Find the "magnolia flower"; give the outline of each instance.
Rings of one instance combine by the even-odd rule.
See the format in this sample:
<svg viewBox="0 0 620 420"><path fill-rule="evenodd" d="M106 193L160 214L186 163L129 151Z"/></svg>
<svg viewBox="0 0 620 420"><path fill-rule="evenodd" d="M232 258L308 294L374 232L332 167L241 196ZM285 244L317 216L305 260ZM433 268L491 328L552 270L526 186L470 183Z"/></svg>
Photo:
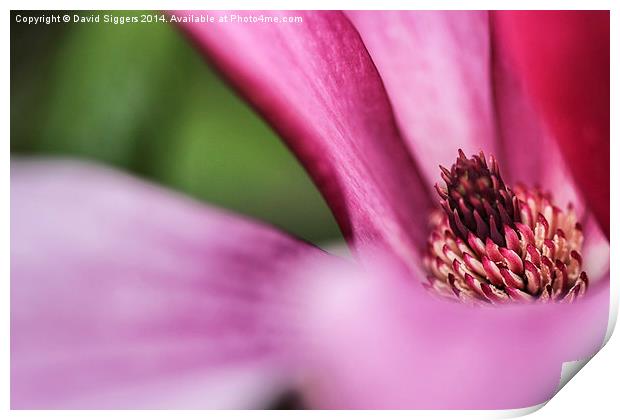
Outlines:
<svg viewBox="0 0 620 420"><path fill-rule="evenodd" d="M328 202L354 254L354 261L342 260L265 225L205 205L94 164L52 160L15 160L11 170L11 395L13 408L244 408L264 405L288 389L296 389L306 406L320 408L520 408L547 401L558 387L563 362L590 357L601 346L607 325L609 291L609 113L608 12L508 13L456 12L268 12L278 16L302 16L303 24L226 24L189 22L182 29L250 103L272 124L306 168Z"/></svg>

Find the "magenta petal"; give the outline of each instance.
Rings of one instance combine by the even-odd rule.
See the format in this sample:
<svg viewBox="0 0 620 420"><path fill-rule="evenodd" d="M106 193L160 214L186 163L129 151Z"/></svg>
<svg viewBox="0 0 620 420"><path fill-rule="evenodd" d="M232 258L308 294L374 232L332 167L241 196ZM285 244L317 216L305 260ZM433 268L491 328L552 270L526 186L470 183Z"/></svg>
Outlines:
<svg viewBox="0 0 620 420"><path fill-rule="evenodd" d="M510 53L505 37L502 37L496 21L492 20L493 24L492 37L493 56L492 63L493 75L492 79L495 102L496 125L503 158L501 163L503 176L509 184L523 183L530 186L538 185L553 194L555 203L564 209L569 202L574 204L580 216L585 212L584 201L577 192L571 173L564 160L560 148L549 131L544 125L544 120L525 90L524 81L517 68L515 60Z"/></svg>
<svg viewBox="0 0 620 420"><path fill-rule="evenodd" d="M280 391L290 359L290 343L294 330L289 317L293 309L291 272L305 258L327 258L324 253L266 227L205 206L124 175L92 165L60 161L20 161L11 166L11 390L12 408L240 408L256 406Z"/></svg>
<svg viewBox="0 0 620 420"><path fill-rule="evenodd" d="M582 194L587 200L605 234L609 236L610 159L609 155L610 139L610 56L609 11L501 11L494 14L501 36L512 53L527 90L554 136Z"/></svg>
<svg viewBox="0 0 620 420"><path fill-rule="evenodd" d="M583 299L573 304L519 304L489 308L474 308L458 303L445 302L430 296L421 287L418 279L389 270L371 276L337 270L329 274L323 273L324 288L314 289L306 318L309 335L306 397L310 404L323 408L461 409L507 409L534 406L551 398L559 384L563 362L586 358L599 349L605 334L609 311L608 277L598 279Z"/></svg>
<svg viewBox="0 0 620 420"><path fill-rule="evenodd" d="M310 173L329 203L346 237L355 244L386 247L399 254L409 255L413 244L422 244L426 238L426 216L430 203L428 190L418 176L413 162L399 136L387 96L380 78L358 34L346 17L341 12L233 12L239 15L251 14L283 17L302 16L302 24L244 24L192 23L182 25L203 52L221 69L224 74L279 132ZM228 12L208 12L217 19ZM192 12L173 12L177 16L189 16Z"/></svg>
<svg viewBox="0 0 620 420"><path fill-rule="evenodd" d="M545 174L545 164L548 160L551 152L556 151L552 140L548 134L543 132L542 121L529 98L524 91L523 83L515 67L515 63L498 34L498 29L493 26L492 36L493 56L492 65L493 75L492 80L494 89L497 124L499 138L502 143L506 159L502 164L503 174L510 183L523 182L530 186L539 183Z"/></svg>
<svg viewBox="0 0 620 420"><path fill-rule="evenodd" d="M387 11L351 11L346 13L358 30L385 84L399 124L419 166L431 185L438 179L438 164L446 165L453 162L459 147L468 154L480 152L499 154L495 142L492 88L490 82L490 58L489 27L487 11L407 11L403 12Z"/></svg>

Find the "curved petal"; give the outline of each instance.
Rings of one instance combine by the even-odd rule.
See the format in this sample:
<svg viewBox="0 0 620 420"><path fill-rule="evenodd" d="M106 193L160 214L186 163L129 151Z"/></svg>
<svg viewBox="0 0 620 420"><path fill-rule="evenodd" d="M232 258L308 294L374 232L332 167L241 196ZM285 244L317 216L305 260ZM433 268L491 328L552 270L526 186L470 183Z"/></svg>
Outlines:
<svg viewBox="0 0 620 420"><path fill-rule="evenodd" d="M553 193L557 204L564 206L569 202L575 204L580 215L585 212L583 201L573 186L570 173L551 134L545 131L540 117L523 90L522 82L492 20L485 11L348 11L347 15L360 33L384 81L399 123L420 166L431 185L438 179L437 165L451 163L459 147L471 152L483 151L497 155L505 178L511 184L522 182L530 186L539 185Z"/></svg>
<svg viewBox="0 0 620 420"><path fill-rule="evenodd" d="M486 11L347 11L347 15L359 32L384 82L395 112L400 127L417 162L430 185L434 184L439 178L438 164L447 165L454 161L458 149L462 148L467 154L477 153L481 150L497 155L499 151L495 141L492 91L490 81L490 50L488 17Z"/></svg>
<svg viewBox="0 0 620 420"><path fill-rule="evenodd" d="M289 344L294 334L289 312L295 308L290 289L293 285L291 274L302 260L327 257L325 253L264 226L204 206L119 173L83 163L64 161L17 161L11 168L11 393L12 408L240 408L257 406L281 391L291 358Z"/></svg>
<svg viewBox="0 0 620 420"><path fill-rule="evenodd" d="M503 160L501 165L504 178L512 185L518 182L531 186L539 186L553 193L555 204L565 208L568 203L574 204L579 215L583 216L587 212L585 201L579 193L553 134L545 126L542 116L535 107L531 97L526 93L523 79L517 68L514 57L510 53L505 37L501 36L495 13L491 12L492 70L492 78L498 141L501 145Z"/></svg>
<svg viewBox="0 0 620 420"><path fill-rule="evenodd" d="M304 325L308 328L308 368L305 378L305 397L308 403L323 408L457 409L507 409L534 406L551 398L559 384L563 362L588 357L598 350L602 343L608 320L609 301L608 276L601 278L585 297L573 304L514 305L490 308L476 308L438 300L428 295L419 284L419 280L395 270L383 268L377 273L353 273L340 269L322 273L323 285L311 291Z"/></svg>
<svg viewBox="0 0 620 420"><path fill-rule="evenodd" d="M501 11L494 14L499 27L499 34L510 48L526 87L557 141L580 190L588 202L607 236L609 236L610 160L609 150L610 120L609 108L610 92L610 58L609 11Z"/></svg>
<svg viewBox="0 0 620 420"><path fill-rule="evenodd" d="M413 244L423 245L426 234L426 215L430 204L428 192L417 174L415 166L399 136L388 99L380 78L357 33L341 12L270 12L208 12L216 19L214 23L182 23L183 28L203 51L278 131L306 167L328 201L347 239L357 246L387 248L401 255L411 255ZM303 23L255 24L219 23L216 20L231 16L266 16L280 19L300 16ZM171 16L190 18L196 12L173 12Z"/></svg>
<svg viewBox="0 0 620 420"><path fill-rule="evenodd" d="M606 236L603 232L594 215L589 214L583 222L584 232L584 242L582 251L583 261L583 266L590 278L595 279L602 278L609 275L610 265L610 245Z"/></svg>

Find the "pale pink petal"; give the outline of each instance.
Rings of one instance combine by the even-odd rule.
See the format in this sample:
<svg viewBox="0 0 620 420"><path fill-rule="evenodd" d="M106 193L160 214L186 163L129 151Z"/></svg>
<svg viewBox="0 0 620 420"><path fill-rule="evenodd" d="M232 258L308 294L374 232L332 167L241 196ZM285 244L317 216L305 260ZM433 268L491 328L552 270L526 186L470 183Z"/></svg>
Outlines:
<svg viewBox="0 0 620 420"><path fill-rule="evenodd" d="M582 194L587 200L605 234L609 236L610 159L609 155L610 125L610 58L609 11L501 11L494 14L499 29L498 33L504 40L514 58L527 90L554 136Z"/></svg>
<svg viewBox="0 0 620 420"><path fill-rule="evenodd" d="M483 149L485 153L500 154L495 139L492 88L491 90L489 23L486 11L347 11L347 15L358 30L383 80L400 127L415 158L430 185L438 180L438 164L447 165L453 162L458 148L462 148L467 154L476 153Z"/></svg>
<svg viewBox="0 0 620 420"><path fill-rule="evenodd" d="M606 235L603 232L593 214L590 213L585 219L583 224L584 242L582 252L583 262L583 266L589 277L593 279L602 278L609 275L610 265L610 245Z"/></svg>
<svg viewBox="0 0 620 420"><path fill-rule="evenodd" d="M563 362L589 357L600 347L606 330L609 306L608 277L600 278L584 298L573 304L514 305L490 308L474 308L461 304L442 301L428 295L419 284L422 273L412 276L389 270L371 274L353 273L340 269L322 273L323 286L307 291L309 304L304 325L308 328L307 352L308 362L304 390L307 403L322 408L473 409L505 409L529 407L547 401L558 388Z"/></svg>
<svg viewBox="0 0 620 420"><path fill-rule="evenodd" d="M263 405L283 389L291 357L289 345L296 332L289 315L297 306L291 296L292 274L297 264L309 258L327 258L324 253L266 227L206 206L116 172L85 163L45 160L13 162L11 170L11 402L13 408L241 408Z"/></svg>
<svg viewBox="0 0 620 420"><path fill-rule="evenodd" d="M430 204L428 190L418 175L405 145L401 142L383 84L358 34L346 17L341 12L285 12L267 11L221 12L208 12L217 19L228 15L284 17L301 16L304 23L270 24L204 23L181 24L183 28L201 49L252 104L257 108L282 136L309 172L328 201L347 239L357 245L387 248L400 255L412 255L414 244L422 244L426 236L426 217ZM171 12L170 16L191 16L192 12Z"/></svg>

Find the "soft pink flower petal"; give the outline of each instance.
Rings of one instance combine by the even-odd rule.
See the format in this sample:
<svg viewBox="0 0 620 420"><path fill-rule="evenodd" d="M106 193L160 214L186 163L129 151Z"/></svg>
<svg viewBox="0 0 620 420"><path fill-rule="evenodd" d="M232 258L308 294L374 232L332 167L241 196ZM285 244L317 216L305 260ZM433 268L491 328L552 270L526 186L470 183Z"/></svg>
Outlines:
<svg viewBox="0 0 620 420"><path fill-rule="evenodd" d="M584 242L582 251L583 263L584 268L591 279L603 278L605 275L609 275L610 265L610 245L606 235L603 232L594 215L590 213L583 221L584 235Z"/></svg>
<svg viewBox="0 0 620 420"><path fill-rule="evenodd" d="M189 23L181 25L200 48L241 92L266 118L282 136L310 173L329 203L346 237L356 245L388 248L401 255L412 255L413 244L422 244L426 238L426 217L430 204L428 190L418 175L405 145L401 142L383 84L358 34L346 17L341 12L208 12L217 19L224 15L262 15L282 17L302 16L304 23L290 24ZM173 12L177 16L190 16L193 12Z"/></svg>
<svg viewBox="0 0 620 420"><path fill-rule="evenodd" d="M564 206L571 201L582 215L585 211L583 201L574 190L571 177L558 148L550 134L544 131L541 118L523 90L522 82L511 57L486 11L347 11L347 15L359 31L380 73L394 107L396 116L414 155L431 185L438 181L438 164L447 165L453 163L458 147L469 153L476 153L481 150L498 158L505 179L512 185L519 181L531 186L538 185L553 192L557 204Z"/></svg>
<svg viewBox="0 0 620 420"><path fill-rule="evenodd" d="M358 30L383 80L394 108L399 125L418 164L431 185L438 180L438 164L449 165L454 161L457 149L461 148L468 154L484 151L496 155L500 152L495 141L492 87L490 81L490 49L488 13L481 11L347 11L347 15Z"/></svg>
<svg viewBox="0 0 620 420"><path fill-rule="evenodd" d="M609 11L503 11L494 13L500 36L504 37L515 58L527 89L556 139L580 190L588 202L607 236L609 235L610 159L609 154L610 116L609 112L610 90L610 58Z"/></svg>
<svg viewBox="0 0 620 420"><path fill-rule="evenodd" d="M11 395L13 408L243 408L264 404L282 389L290 361L289 343L296 334L289 313L297 307L291 296L291 272L302 260L328 257L322 252L264 226L218 211L113 171L86 164L63 161L14 161L11 171Z"/></svg>
<svg viewBox="0 0 620 420"><path fill-rule="evenodd" d="M402 275L394 270L382 270L373 275L354 273L341 269L322 273L323 285L307 292L309 304L305 320L309 338L304 347L307 351L308 367L305 378L305 395L307 403L322 408L475 409L504 409L528 407L548 400L558 388L563 362L586 358L599 349L605 334L609 307L608 276L598 279L584 299L572 304L515 305L491 308L474 308L461 304L442 301L428 295L420 285L421 272L416 276Z"/></svg>

